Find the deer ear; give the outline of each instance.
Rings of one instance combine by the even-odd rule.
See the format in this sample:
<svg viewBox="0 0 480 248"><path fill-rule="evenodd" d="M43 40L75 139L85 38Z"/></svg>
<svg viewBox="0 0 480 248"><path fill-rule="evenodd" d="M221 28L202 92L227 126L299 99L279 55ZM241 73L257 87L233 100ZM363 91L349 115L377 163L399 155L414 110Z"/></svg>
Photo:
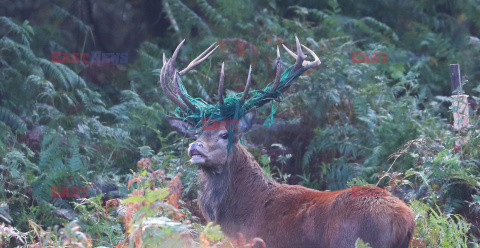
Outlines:
<svg viewBox="0 0 480 248"><path fill-rule="evenodd" d="M195 127L189 123L179 118L171 116L165 116L166 119L169 123L172 128L179 133L186 136L186 137L193 138L195 137L196 133Z"/></svg>
<svg viewBox="0 0 480 248"><path fill-rule="evenodd" d="M238 134L242 134L248 131L252 126L253 120L256 114L256 109L252 109L252 110L248 112L245 116L241 117L238 124Z"/></svg>

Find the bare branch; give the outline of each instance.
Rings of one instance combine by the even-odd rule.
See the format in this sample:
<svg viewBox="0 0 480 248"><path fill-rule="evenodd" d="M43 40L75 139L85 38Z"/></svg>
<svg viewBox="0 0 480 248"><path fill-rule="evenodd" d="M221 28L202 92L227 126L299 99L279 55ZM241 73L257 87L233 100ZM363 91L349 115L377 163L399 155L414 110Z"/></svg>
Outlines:
<svg viewBox="0 0 480 248"><path fill-rule="evenodd" d="M169 5L167 1L162 1L164 5L164 7L166 11L167 16L173 28L174 32L179 33L180 31L177 23L172 13Z"/></svg>

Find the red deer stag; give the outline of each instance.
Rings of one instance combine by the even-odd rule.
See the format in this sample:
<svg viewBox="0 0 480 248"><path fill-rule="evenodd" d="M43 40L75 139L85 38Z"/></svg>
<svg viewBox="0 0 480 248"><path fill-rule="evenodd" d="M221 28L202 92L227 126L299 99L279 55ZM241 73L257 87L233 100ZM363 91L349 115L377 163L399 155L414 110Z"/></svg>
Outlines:
<svg viewBox="0 0 480 248"><path fill-rule="evenodd" d="M404 202L388 193L385 197L354 197L351 189L328 192L319 191L296 185L284 185L266 178L261 168L255 159L239 142L239 137L249 129L256 108L279 97L300 74L311 68L319 66L321 62L314 52L299 42L296 36L297 55L284 46L284 49L297 60L294 65L281 74L280 54L277 46L276 75L275 80L269 84L261 91L252 91L253 97L246 99L251 81L251 66L244 93L223 99L224 64L221 68L218 92L219 103L211 105L200 99L191 97L186 91L181 81L180 77L211 55L218 46L212 45L181 71L177 71L174 66L180 48L184 41L178 46L169 60L165 60L160 75L161 87L171 101L181 108L184 118L167 117L170 125L182 134L194 137L201 118L207 118L219 120L239 120L238 126L224 130L203 130L195 141L189 145L188 154L191 158L190 162L200 167L201 191L199 197L200 208L207 219L221 226L222 230L227 236L234 237L241 233L248 239L259 237L263 239L267 247L278 248L311 248L315 247L352 248L358 237L376 248L399 247L408 247L414 231L414 219L413 212ZM307 56L303 54L302 47L310 53L314 61L306 61Z"/></svg>

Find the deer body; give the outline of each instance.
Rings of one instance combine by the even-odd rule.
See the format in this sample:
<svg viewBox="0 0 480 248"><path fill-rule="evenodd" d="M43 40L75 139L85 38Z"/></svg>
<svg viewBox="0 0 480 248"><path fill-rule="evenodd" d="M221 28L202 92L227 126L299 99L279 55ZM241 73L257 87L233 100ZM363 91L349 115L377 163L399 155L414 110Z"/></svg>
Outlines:
<svg viewBox="0 0 480 248"><path fill-rule="evenodd" d="M224 64L221 68L218 92L219 104L206 106L206 102L199 102L188 95L178 78L206 59L217 47L213 44L181 71L175 70L175 60L183 43L182 41L168 61L164 55L164 63L160 75L160 83L168 98L184 112L184 118L166 117L172 127L182 134L192 137L196 136L196 127L201 126L200 118L215 118L228 121L233 116L223 116L223 114L236 112L234 121L239 121L235 131L229 130L203 130L200 136L189 146L188 154L191 158L190 162L200 167L201 191L199 197L200 208L207 219L220 225L224 233L231 237L237 237L239 232L249 239L260 237L268 248L353 248L356 240L360 238L375 248L407 248L413 234L415 224L412 210L399 199L388 194L384 197L353 197L351 189L329 192L322 192L296 185L283 185L266 178L263 171L250 153L239 143L239 139L250 127L255 113L254 109L273 99L278 99L300 74L309 69L320 65L320 61L313 51L301 44L296 36L297 55L285 47L286 51L296 59L295 65L281 74L281 62L278 48L275 81L267 85L261 92L246 100L251 80L251 66L246 85L241 98L231 97L225 102L223 98ZM315 61L307 61L301 47L308 51Z"/></svg>
<svg viewBox="0 0 480 248"><path fill-rule="evenodd" d="M407 247L413 234L414 223L412 211L399 199L391 196L383 197L352 197L350 189L331 192L322 192L295 185L284 185L265 178L262 170L251 154L238 143L232 150L231 158L222 173L217 174L209 169L201 169L201 191L199 199L201 210L208 219L220 225L223 232L232 237L236 237L237 233L242 233L248 239L259 237L263 239L268 247L280 248L303 247L354 247L355 239L360 238L374 247Z"/></svg>

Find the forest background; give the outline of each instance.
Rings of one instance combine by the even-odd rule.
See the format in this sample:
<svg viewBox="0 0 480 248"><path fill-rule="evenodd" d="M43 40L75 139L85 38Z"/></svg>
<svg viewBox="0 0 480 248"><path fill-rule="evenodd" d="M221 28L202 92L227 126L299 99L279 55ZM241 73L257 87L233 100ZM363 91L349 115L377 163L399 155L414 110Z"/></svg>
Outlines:
<svg viewBox="0 0 480 248"><path fill-rule="evenodd" d="M294 34L321 57L322 65L299 78L281 102L274 102L275 115L272 125L262 125L272 111L272 107L264 107L257 116L257 128L245 137L244 143L262 166L267 176L282 183L297 184L320 190L338 190L356 185L385 187L406 202L415 211L416 229L412 247L478 247L480 235L480 134L477 102L480 90L480 2L476 0L424 0L420 1L404 0L360 1L344 0L312 1L173 0L81 1L33 0L10 1L2 0L0 4L0 242L3 246L60 247L212 247L249 247L248 240L226 240L218 226L206 223L199 212L196 200L198 188L197 168L189 164L186 150L189 140L175 133L163 117L174 113L175 108L158 86L158 79L164 53L169 57L182 38L187 40L178 60L179 67L185 66L214 41L221 47L205 62L183 80L191 95L215 102L220 65L224 60L226 71L225 86L228 95L243 90L249 65L254 66L252 89L260 89L273 80L277 45L294 46ZM449 64L460 64L464 94L470 95L470 125L460 133L454 130ZM84 53L106 55L118 53L123 60L107 59L55 63L54 52L68 55ZM388 53L398 57L385 63L353 63L352 54L355 50L366 54ZM68 195L74 187L83 188L89 195L85 198ZM283 52L284 69L294 62ZM52 194L52 187L59 187L59 196ZM460 140L467 140L463 146L454 145ZM359 240L356 247L367 247Z"/></svg>

